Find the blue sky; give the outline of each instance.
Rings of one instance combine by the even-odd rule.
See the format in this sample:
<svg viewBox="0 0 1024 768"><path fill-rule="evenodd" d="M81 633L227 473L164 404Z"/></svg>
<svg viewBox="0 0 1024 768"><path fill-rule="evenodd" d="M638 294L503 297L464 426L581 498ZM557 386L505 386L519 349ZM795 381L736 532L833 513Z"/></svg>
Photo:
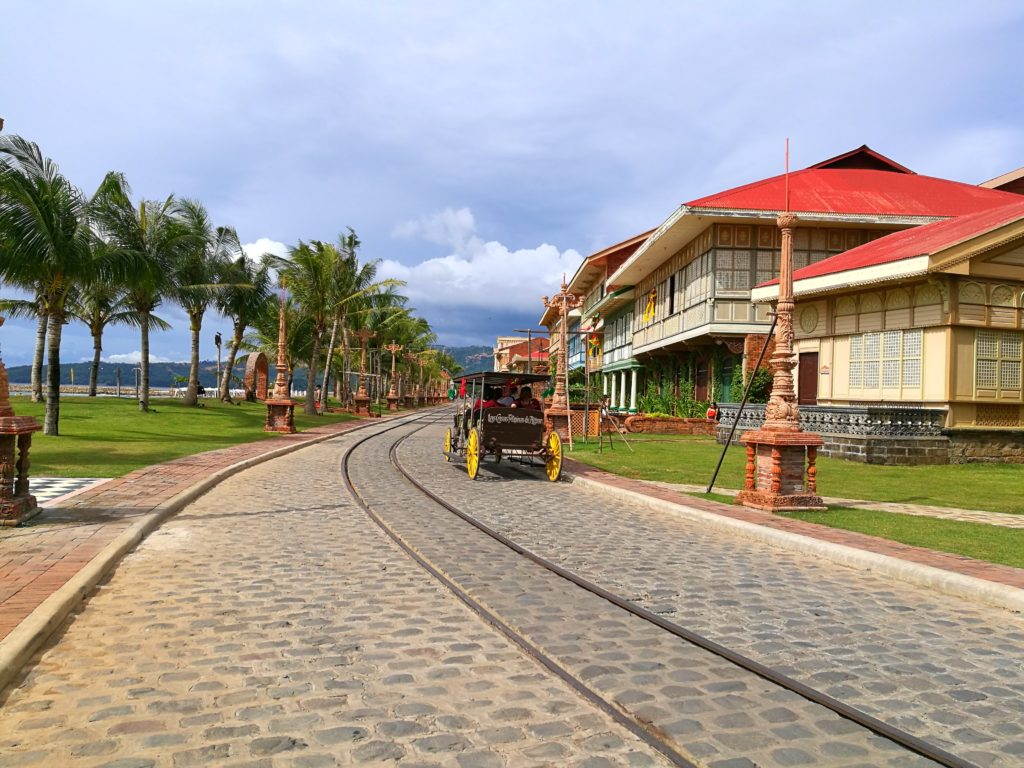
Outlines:
<svg viewBox="0 0 1024 768"><path fill-rule="evenodd" d="M107 170L123 170L137 195L162 198L171 193L203 200L217 223L234 225L255 255L303 239L332 239L349 225L363 238L363 257L383 259L383 273L408 279L411 302L448 344L491 343L496 335L537 323L541 295L553 292L563 271L573 273L582 256L659 224L683 201L782 171L784 138L792 140L792 165L799 168L865 143L919 172L975 183L1024 165L1021 35L1024 30L1024 5L1013 2L788 3L462 2L147 2L7 0L0 35L0 111L6 131L34 139L74 182L90 193ZM188 359L187 323L181 310L169 305L160 312L176 329L153 337L154 359ZM32 325L10 320L0 332L3 355L9 366L31 359ZM139 349L135 333L117 328L106 337L104 357L129 359ZM65 328L64 360L90 357L92 344L81 326ZM213 333L230 325L211 315L203 334L203 356L214 357Z"/></svg>

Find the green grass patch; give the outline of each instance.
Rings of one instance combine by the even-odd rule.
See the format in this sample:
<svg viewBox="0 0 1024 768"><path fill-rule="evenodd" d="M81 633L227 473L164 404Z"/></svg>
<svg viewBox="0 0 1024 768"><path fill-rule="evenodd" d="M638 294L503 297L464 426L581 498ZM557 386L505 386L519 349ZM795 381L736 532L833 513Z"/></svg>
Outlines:
<svg viewBox="0 0 1024 768"><path fill-rule="evenodd" d="M1021 489L1024 478L1024 466L1015 464L973 464L930 466L880 466L821 457L818 462L818 492L826 496L1024 514L1024 494ZM617 438L615 448L598 453L598 443L590 438L586 444L576 438L570 457L612 473L633 478L707 486L722 449L712 438L692 436L658 436L639 435L628 438L636 452L632 452ZM745 452L742 446L732 446L728 451L715 487L741 489L745 478Z"/></svg>
<svg viewBox="0 0 1024 768"><path fill-rule="evenodd" d="M35 432L30 455L32 475L66 477L117 477L141 467L188 455L268 438L275 435L263 431L266 409L261 403L226 404L214 399L203 399L201 407L187 407L178 399L153 399L149 413L141 413L134 399L66 397L60 403L60 436L52 437ZM349 414L304 415L301 402L295 409L295 425L300 432L316 426L355 419ZM43 403L31 403L27 397L13 397L12 403L18 416L34 416L43 422Z"/></svg>
<svg viewBox="0 0 1024 768"><path fill-rule="evenodd" d="M1024 569L1024 530L1006 528L977 523L956 521L871 510L834 507L826 512L796 512L784 513L787 517L884 538L919 547L957 554L977 559Z"/></svg>

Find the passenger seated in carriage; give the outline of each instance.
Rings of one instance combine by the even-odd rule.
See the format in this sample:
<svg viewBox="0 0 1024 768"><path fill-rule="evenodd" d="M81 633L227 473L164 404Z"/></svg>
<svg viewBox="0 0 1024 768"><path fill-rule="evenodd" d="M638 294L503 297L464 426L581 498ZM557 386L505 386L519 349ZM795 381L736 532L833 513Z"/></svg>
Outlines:
<svg viewBox="0 0 1024 768"><path fill-rule="evenodd" d="M512 405L513 408L526 408L541 411L542 407L539 401L533 397L531 387L525 386L520 389L518 399Z"/></svg>

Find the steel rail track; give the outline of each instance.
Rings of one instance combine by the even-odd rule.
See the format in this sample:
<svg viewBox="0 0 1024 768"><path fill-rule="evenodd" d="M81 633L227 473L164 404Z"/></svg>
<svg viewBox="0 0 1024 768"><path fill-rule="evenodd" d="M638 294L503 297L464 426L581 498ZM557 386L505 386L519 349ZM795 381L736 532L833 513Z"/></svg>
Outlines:
<svg viewBox="0 0 1024 768"><path fill-rule="evenodd" d="M856 708L798 680L656 614L598 585L535 553L446 501L416 480L399 461L397 451L400 445L417 432L431 425L425 424L396 441L390 450L390 458L394 467L413 487L450 512L523 557L585 590L697 647L701 648L834 713L946 768L979 768L975 764Z"/></svg>
<svg viewBox="0 0 1024 768"><path fill-rule="evenodd" d="M346 449L341 458L341 477L346 488L358 505L379 528L412 559L474 612L542 666L649 746L663 755L674 765L683 768L700 768L696 764L679 752L653 729L629 716L533 644L493 612L478 602L457 584L450 579L426 558L379 515L375 512L365 498L354 486L349 471L349 461L355 450L365 443L390 431L409 424L405 421L361 438ZM436 420L419 426L411 434L442 420Z"/></svg>

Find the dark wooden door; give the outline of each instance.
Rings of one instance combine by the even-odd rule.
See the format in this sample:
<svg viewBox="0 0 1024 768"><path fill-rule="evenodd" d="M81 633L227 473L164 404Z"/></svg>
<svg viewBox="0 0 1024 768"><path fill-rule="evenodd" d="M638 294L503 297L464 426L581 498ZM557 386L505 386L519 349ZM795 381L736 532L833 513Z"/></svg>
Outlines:
<svg viewBox="0 0 1024 768"><path fill-rule="evenodd" d="M708 361L703 358L698 358L696 363L695 378L695 388L694 399L697 401L706 401L708 398Z"/></svg>
<svg viewBox="0 0 1024 768"><path fill-rule="evenodd" d="M799 358L798 381L798 403L802 405L816 405L818 393L818 352L811 353L800 353Z"/></svg>

